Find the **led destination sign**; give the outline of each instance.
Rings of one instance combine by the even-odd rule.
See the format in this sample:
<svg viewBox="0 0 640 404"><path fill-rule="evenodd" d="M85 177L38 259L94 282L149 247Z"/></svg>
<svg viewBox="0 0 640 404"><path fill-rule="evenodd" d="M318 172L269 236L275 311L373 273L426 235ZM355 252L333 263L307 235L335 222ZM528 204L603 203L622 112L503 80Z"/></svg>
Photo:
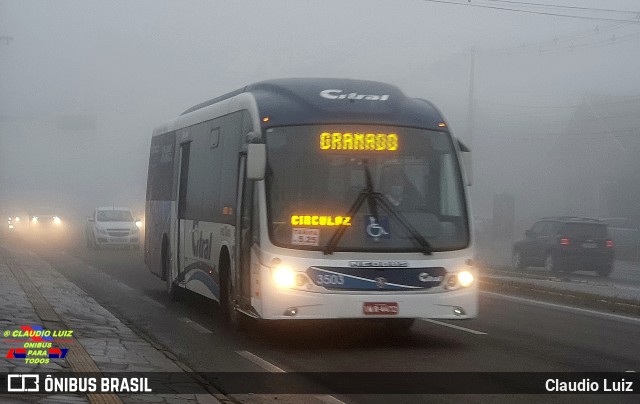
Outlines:
<svg viewBox="0 0 640 404"><path fill-rule="evenodd" d="M309 226L351 226L351 217L347 216L331 216L309 215L291 215L291 224L294 226L298 226L302 225Z"/></svg>
<svg viewBox="0 0 640 404"><path fill-rule="evenodd" d="M320 150L342 150L365 151L396 151L398 148L398 136L394 133L388 134L380 133L376 134L372 133L360 133L324 132L320 134Z"/></svg>

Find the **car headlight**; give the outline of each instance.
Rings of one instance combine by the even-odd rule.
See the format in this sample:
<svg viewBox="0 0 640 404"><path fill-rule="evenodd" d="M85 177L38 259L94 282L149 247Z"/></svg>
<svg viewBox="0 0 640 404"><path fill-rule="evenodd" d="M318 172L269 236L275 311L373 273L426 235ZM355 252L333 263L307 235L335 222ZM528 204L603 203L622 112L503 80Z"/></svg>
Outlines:
<svg viewBox="0 0 640 404"><path fill-rule="evenodd" d="M141 220L137 220L135 223L135 224L138 229L142 227L142 222Z"/></svg>
<svg viewBox="0 0 640 404"><path fill-rule="evenodd" d="M53 219L54 224L61 224L61 220L60 217L56 216L54 216Z"/></svg>
<svg viewBox="0 0 640 404"><path fill-rule="evenodd" d="M39 217L36 216L32 217L32 221L33 223L37 223L38 222L38 218Z"/></svg>
<svg viewBox="0 0 640 404"><path fill-rule="evenodd" d="M20 221L20 217L15 217L15 221L18 222Z"/></svg>

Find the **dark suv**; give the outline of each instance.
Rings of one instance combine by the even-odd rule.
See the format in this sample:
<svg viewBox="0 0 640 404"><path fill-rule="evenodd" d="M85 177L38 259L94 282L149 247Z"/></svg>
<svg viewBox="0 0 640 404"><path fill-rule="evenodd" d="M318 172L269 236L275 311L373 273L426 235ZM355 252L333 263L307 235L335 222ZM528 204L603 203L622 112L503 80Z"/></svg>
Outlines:
<svg viewBox="0 0 640 404"><path fill-rule="evenodd" d="M512 258L512 265L514 269L522 269L528 266L542 266L551 271L562 271L569 272L585 270L596 271L598 275L605 277L609 275L613 269L614 253L613 243L608 234L607 224L596 219L573 217L548 217L537 221L530 229L525 232L525 239L514 243Z"/></svg>

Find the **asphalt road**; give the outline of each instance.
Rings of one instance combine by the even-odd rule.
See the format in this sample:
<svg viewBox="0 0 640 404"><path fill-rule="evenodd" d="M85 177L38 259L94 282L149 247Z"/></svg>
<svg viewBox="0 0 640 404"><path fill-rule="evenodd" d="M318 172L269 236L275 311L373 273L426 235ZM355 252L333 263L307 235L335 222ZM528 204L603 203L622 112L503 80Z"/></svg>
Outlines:
<svg viewBox="0 0 640 404"><path fill-rule="evenodd" d="M88 251L81 242L62 243L53 239L45 242L30 240L31 249L133 328L163 345L195 371L243 371L332 372L372 371L389 372L471 372L556 371L560 372L621 371L640 371L640 320L489 293L481 293L479 318L462 322L436 322L418 321L408 333L392 333L378 327L366 325L314 323L290 324L280 327L260 327L246 333L238 333L221 324L215 303L191 294L179 302L171 302L164 292L164 283L147 271L139 251L110 250ZM565 395L525 396L467 396L445 395L401 396L370 395L338 396L345 402L459 402L637 402L637 396Z"/></svg>

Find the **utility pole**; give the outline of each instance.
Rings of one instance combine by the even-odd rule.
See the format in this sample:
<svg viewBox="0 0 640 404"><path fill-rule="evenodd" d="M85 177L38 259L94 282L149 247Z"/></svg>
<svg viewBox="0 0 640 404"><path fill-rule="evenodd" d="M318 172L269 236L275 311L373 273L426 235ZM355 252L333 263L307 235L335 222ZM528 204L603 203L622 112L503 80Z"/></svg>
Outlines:
<svg viewBox="0 0 640 404"><path fill-rule="evenodd" d="M2 105L0 105L0 155L4 151L6 154L6 148L3 141L3 126L2 119L3 121ZM9 45L14 38L10 36L6 35L0 35L0 44ZM7 159L0 158L0 189L4 189L4 180L3 171L5 171L2 166L2 161ZM2 203L1 197L0 199L0 203ZM0 77L1 79L1 74Z"/></svg>
<svg viewBox="0 0 640 404"><path fill-rule="evenodd" d="M475 110L475 66L476 50L474 46L470 50L470 59L469 80L468 109L468 144L469 149L473 151L474 145Z"/></svg>

